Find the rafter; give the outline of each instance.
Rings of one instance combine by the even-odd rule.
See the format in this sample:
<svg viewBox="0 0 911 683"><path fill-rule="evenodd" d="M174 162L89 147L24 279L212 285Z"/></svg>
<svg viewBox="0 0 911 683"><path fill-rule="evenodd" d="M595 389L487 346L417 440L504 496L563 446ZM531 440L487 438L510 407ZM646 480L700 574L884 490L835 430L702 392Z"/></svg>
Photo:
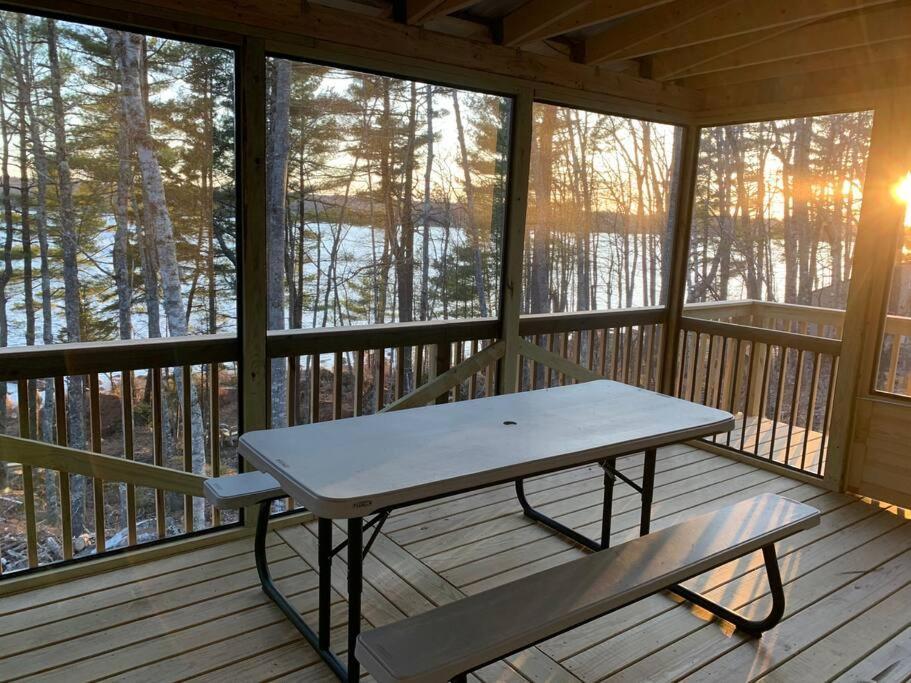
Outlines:
<svg viewBox="0 0 911 683"><path fill-rule="evenodd" d="M771 79L777 79L787 76L825 71L835 68L851 69L869 66L880 63L901 60L911 53L911 40L904 40L859 47L850 47L846 49L779 61L770 62L744 68L704 74L683 79L680 83L689 87L700 89L720 87Z"/></svg>
<svg viewBox="0 0 911 683"><path fill-rule="evenodd" d="M628 18L589 38L580 47L579 61L590 62L602 62L611 59L623 59L619 54L661 36L665 32L684 27L695 22L707 13L718 8L719 0L688 0L684 2L676 1L647 10ZM735 0L720 0L725 6Z"/></svg>
<svg viewBox="0 0 911 683"><path fill-rule="evenodd" d="M501 42L508 46L520 46L626 16L636 12L667 4L674 0L570 0L563 2L556 2L552 0L531 0L501 19Z"/></svg>
<svg viewBox="0 0 911 683"><path fill-rule="evenodd" d="M794 59L852 48L858 48L902 39L911 38L911 7L903 5L876 9L803 26L751 44L731 45L726 50L714 49L715 43L654 56L652 66L653 78L661 80L746 68L768 63Z"/></svg>
<svg viewBox="0 0 911 683"><path fill-rule="evenodd" d="M405 0L405 22L409 24L418 24L465 9L478 2L478 0Z"/></svg>
<svg viewBox="0 0 911 683"><path fill-rule="evenodd" d="M651 65L651 77L656 80L664 81L699 72L698 67L711 63L724 64L727 56L799 29L804 25L799 24L760 30L746 35L740 35L702 44L656 54L648 58Z"/></svg>
<svg viewBox="0 0 911 683"><path fill-rule="evenodd" d="M717 125L728 122L801 116L819 113L876 107L885 93L899 88L911 93L911 59L884 62L868 63L850 68L840 67L822 71L780 77L736 85L726 85L704 89L704 108L698 117L699 121L708 125Z"/></svg>
<svg viewBox="0 0 911 683"><path fill-rule="evenodd" d="M893 0L764 0L760 3L753 0L727 0L711 9L681 22L668 21L662 26L656 26L644 13L587 40L585 46L585 59L587 63L598 63L611 60L633 58L751 33L761 30L808 22L855 10L887 4ZM659 10L675 9L686 14L693 3L675 3Z"/></svg>

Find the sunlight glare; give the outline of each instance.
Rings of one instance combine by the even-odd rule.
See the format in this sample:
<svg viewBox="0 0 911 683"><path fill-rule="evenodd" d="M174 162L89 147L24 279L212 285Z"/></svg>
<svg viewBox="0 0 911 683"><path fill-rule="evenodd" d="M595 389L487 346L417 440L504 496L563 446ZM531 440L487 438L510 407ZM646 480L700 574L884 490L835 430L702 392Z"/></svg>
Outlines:
<svg viewBox="0 0 911 683"><path fill-rule="evenodd" d="M900 202L906 204L905 223L905 228L911 228L911 172L909 172L893 187L893 196Z"/></svg>

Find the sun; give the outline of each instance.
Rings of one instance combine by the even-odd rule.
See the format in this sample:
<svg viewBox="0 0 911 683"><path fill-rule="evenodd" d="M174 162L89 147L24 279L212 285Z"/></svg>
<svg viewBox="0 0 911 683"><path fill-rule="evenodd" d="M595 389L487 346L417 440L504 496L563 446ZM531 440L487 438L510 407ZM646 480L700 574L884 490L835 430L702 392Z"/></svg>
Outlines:
<svg viewBox="0 0 911 683"><path fill-rule="evenodd" d="M908 172L893 188L893 195L898 201L906 205L905 223L905 227L911 228L911 172Z"/></svg>

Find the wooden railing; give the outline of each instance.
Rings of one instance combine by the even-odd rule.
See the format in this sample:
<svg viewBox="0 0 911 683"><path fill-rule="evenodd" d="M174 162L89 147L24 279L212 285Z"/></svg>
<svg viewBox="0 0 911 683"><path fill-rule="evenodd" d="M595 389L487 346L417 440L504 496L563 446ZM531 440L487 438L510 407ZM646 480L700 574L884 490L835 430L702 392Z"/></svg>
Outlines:
<svg viewBox="0 0 911 683"><path fill-rule="evenodd" d="M823 476L825 464L832 405L841 344L838 340L731 323L684 317L681 326L681 335L675 381L676 394L680 397L729 411L736 416L735 430L711 441L729 449L806 473Z"/></svg>
<svg viewBox="0 0 911 683"><path fill-rule="evenodd" d="M519 334L529 342L556 354L601 376L655 391L660 381L660 358L664 318L664 310L659 307L522 316ZM519 390L527 390L560 385L573 379L524 354L520 361Z"/></svg>
<svg viewBox="0 0 911 683"><path fill-rule="evenodd" d="M4 486L20 495L5 494L0 501L7 528L0 542L1 571L19 570L180 535L236 521L236 514L224 519L201 498L202 475L216 475L236 467L233 439L237 438L236 379L237 339L228 336L216 335L202 337L74 344L0 350L6 421L0 456Z"/></svg>
<svg viewBox="0 0 911 683"><path fill-rule="evenodd" d="M0 350L0 379L9 389L7 433L30 441L5 440L0 448L8 493L0 494L0 505L13 531L0 539L1 570L8 572L234 523L238 517L208 508L188 482L236 470L239 341L233 336L213 335L140 341L107 342ZM823 473L839 353L842 312L748 301L686 306L673 385L679 396L735 412L739 425L733 433L716 439L714 445L817 476ZM279 385L271 393L275 426L336 419L386 410L435 378L445 377L447 391L442 395L417 392L408 402L465 400L494 394L502 348L493 346L500 330L497 319L477 319L269 332L266 345ZM521 316L518 390L529 390L603 376L653 390L659 387L665 310L649 308ZM78 447L108 459L89 461L73 454L70 468L59 450L42 452L41 442ZM901 355L894 350L885 356L881 373L894 386L903 381ZM903 341L911 337L911 319L890 317L885 330ZM80 509L73 494L85 490ZM141 465L158 465L155 477ZM88 534L73 525L81 518ZM73 423L80 406L85 419Z"/></svg>

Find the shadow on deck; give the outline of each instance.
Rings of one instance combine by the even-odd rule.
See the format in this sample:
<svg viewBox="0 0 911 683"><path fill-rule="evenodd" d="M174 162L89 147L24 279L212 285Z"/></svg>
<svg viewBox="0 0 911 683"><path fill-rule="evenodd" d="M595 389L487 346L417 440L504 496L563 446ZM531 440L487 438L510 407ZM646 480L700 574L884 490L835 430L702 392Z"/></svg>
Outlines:
<svg viewBox="0 0 911 683"><path fill-rule="evenodd" d="M814 505L823 513L821 524L777 545L788 603L785 620L760 640L749 639L666 594L658 594L477 672L475 681L717 680L853 680L902 681L911 675L911 527L900 513L683 445L660 450L652 525L659 528L762 492L773 492ZM332 681L332 675L258 587L250 540L244 539L0 599L0 679L93 680ZM400 510L391 517L365 563L364 628L400 619L583 555L584 551L522 517L511 486L502 486ZM595 466L540 477L526 484L532 501L544 512L593 535L599 527L602 472ZM313 621L317 605L315 523L284 528L270 534L268 552L278 584ZM687 584L749 615L764 613L769 599L760 556L749 556L695 579ZM612 541L619 544L638 533L638 497L622 483L616 487ZM333 581L336 602L334 646L344 652L345 574L343 562L335 561ZM634 480L642 475L641 455L620 459L621 469Z"/></svg>

